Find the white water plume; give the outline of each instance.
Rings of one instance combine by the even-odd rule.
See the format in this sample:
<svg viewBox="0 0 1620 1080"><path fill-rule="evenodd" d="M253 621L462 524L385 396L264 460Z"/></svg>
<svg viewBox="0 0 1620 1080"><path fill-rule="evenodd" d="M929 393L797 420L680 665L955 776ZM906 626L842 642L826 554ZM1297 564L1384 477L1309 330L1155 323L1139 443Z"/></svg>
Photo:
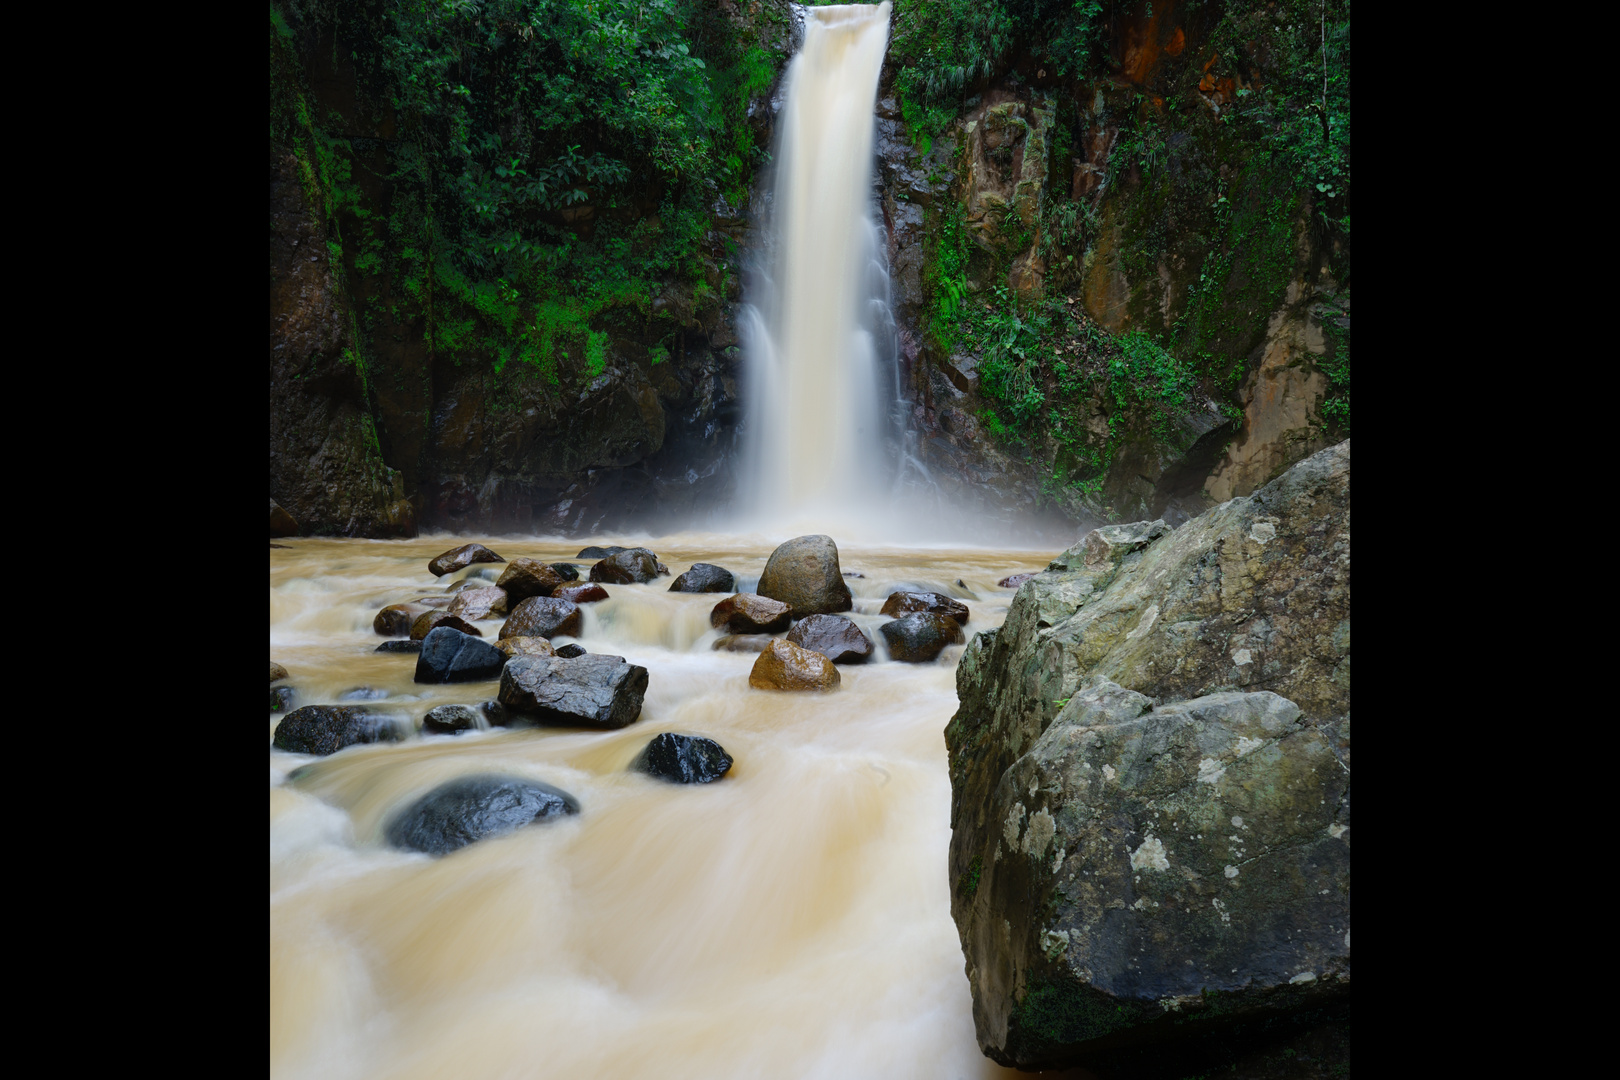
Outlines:
<svg viewBox="0 0 1620 1080"><path fill-rule="evenodd" d="M872 193L874 107L880 71L887 44L890 3L806 8L803 46L789 67L767 228L765 268L751 285L750 305L742 320L748 363L747 428L742 497L744 511L775 530L801 522L821 532L828 523L885 519L898 448L886 445L890 410L897 397L893 365L895 330L889 308L889 279Z"/></svg>

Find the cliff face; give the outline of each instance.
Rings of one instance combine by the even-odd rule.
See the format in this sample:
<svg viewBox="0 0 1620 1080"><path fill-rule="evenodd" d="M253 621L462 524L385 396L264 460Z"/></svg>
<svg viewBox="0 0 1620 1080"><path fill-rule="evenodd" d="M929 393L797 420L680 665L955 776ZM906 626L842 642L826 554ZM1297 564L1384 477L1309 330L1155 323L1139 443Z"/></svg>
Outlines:
<svg viewBox="0 0 1620 1080"><path fill-rule="evenodd" d="M579 532L697 522L731 498L739 422L737 317L756 166L765 160L797 17L783 2L699 4L668 5L669 59L630 49L631 82L686 102L686 127L670 134L663 105L617 109L608 71L594 112L567 116L568 95L531 102L518 91L594 27L535 26L470 8L408 18L327 2L271 14L271 493L305 531L390 536L423 528ZM963 26L1006 30L951 96L917 99L915 37L961 5L899 2L878 104L877 194L887 231L910 449L942 496L965 513L996 521L1042 517L1057 528L1157 515L1174 524L1255 487L1348 431L1348 191L1306 182L1273 117L1308 44L1298 5L1228 4L1221 12L1164 1L1099 14L1040 3L1013 19L993 0ZM443 58L441 89L422 97L398 57L405 44Z"/></svg>

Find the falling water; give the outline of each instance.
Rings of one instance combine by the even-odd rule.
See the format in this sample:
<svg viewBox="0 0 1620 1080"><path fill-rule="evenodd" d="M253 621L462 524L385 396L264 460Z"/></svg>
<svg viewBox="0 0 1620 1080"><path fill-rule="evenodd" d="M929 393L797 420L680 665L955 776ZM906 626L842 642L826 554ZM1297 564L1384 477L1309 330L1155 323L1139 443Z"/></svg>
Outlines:
<svg viewBox="0 0 1620 1080"><path fill-rule="evenodd" d="M872 190L874 103L888 36L890 3L806 9L803 46L788 70L774 181L767 214L765 266L752 284L743 322L748 356L747 470L743 479L743 506L774 531L803 524L807 531L824 531L830 522L871 521L882 514L898 451L884 443L894 397L894 326L889 310L889 282Z"/></svg>

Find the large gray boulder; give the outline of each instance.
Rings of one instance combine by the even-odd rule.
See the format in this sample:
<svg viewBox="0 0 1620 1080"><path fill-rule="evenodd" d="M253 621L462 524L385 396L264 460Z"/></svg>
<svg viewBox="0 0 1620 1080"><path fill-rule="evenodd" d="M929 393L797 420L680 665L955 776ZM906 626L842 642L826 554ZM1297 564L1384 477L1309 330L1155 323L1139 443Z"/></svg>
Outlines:
<svg viewBox="0 0 1620 1080"><path fill-rule="evenodd" d="M606 729L622 728L639 718L648 682L647 669L615 656L588 654L572 658L516 656L502 668L498 700L509 710L527 715L538 724Z"/></svg>
<svg viewBox="0 0 1620 1080"><path fill-rule="evenodd" d="M950 872L953 911L963 943L980 1045L995 1060L1023 1068L1105 1063L1125 1046L1168 1046L1229 1025L1274 1023L1349 1001L1349 446L1348 442L1314 455L1248 498L1232 500L1172 531L1161 521L1097 529L1019 589L1003 627L974 637L957 668L960 708L946 730L953 794Z"/></svg>
<svg viewBox="0 0 1620 1080"><path fill-rule="evenodd" d="M810 535L796 538L779 545L771 554L755 591L759 595L787 604L796 618L818 613L834 613L849 610L853 607L852 595L842 576L836 544L826 535Z"/></svg>
<svg viewBox="0 0 1620 1080"><path fill-rule="evenodd" d="M496 776L470 776L444 783L405 809L390 822L387 832L389 842L397 847L437 855L446 854L484 838L501 835L541 821L579 813L579 802L570 794L543 782L514 777Z"/></svg>

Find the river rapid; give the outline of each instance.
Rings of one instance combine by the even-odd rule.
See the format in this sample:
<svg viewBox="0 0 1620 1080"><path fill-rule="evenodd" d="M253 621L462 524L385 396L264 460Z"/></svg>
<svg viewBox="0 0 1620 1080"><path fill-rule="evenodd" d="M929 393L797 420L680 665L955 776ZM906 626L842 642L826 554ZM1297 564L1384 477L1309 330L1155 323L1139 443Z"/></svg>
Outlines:
<svg viewBox="0 0 1620 1080"><path fill-rule="evenodd" d="M1053 551L839 546L859 624L878 648L868 665L840 667L842 688L825 695L754 690L747 683L755 654L716 651L707 613L725 594L668 593L671 580L607 587L611 599L583 606L582 647L647 667L650 679L640 720L617 732L520 727L350 747L323 759L270 750L270 1073L279 1077L960 1078L1016 1077L980 1055L946 877L951 798L943 731L957 706L954 676L962 645L923 665L889 661L883 651L881 603L897 587L952 594L970 607L966 636L1001 625L1013 595L998 579L1044 568ZM436 595L467 575L497 576L503 566L484 564L435 580L427 561L472 538L505 556L570 562L585 543L651 547L675 576L700 560L733 570L740 591L752 590L776 541L692 533L585 541L440 537L405 541L290 539L270 551L271 660L286 667L304 705L368 691L372 709L408 717L414 730L434 705L493 699L498 682L416 685L414 654L379 654L371 620L381 606ZM382 837L392 814L452 777L491 771L542 780L576 796L583 812L476 843L442 858L391 849ZM626 769L652 736L668 730L716 739L736 761L722 781L682 787ZM476 624L493 642L502 618Z"/></svg>

